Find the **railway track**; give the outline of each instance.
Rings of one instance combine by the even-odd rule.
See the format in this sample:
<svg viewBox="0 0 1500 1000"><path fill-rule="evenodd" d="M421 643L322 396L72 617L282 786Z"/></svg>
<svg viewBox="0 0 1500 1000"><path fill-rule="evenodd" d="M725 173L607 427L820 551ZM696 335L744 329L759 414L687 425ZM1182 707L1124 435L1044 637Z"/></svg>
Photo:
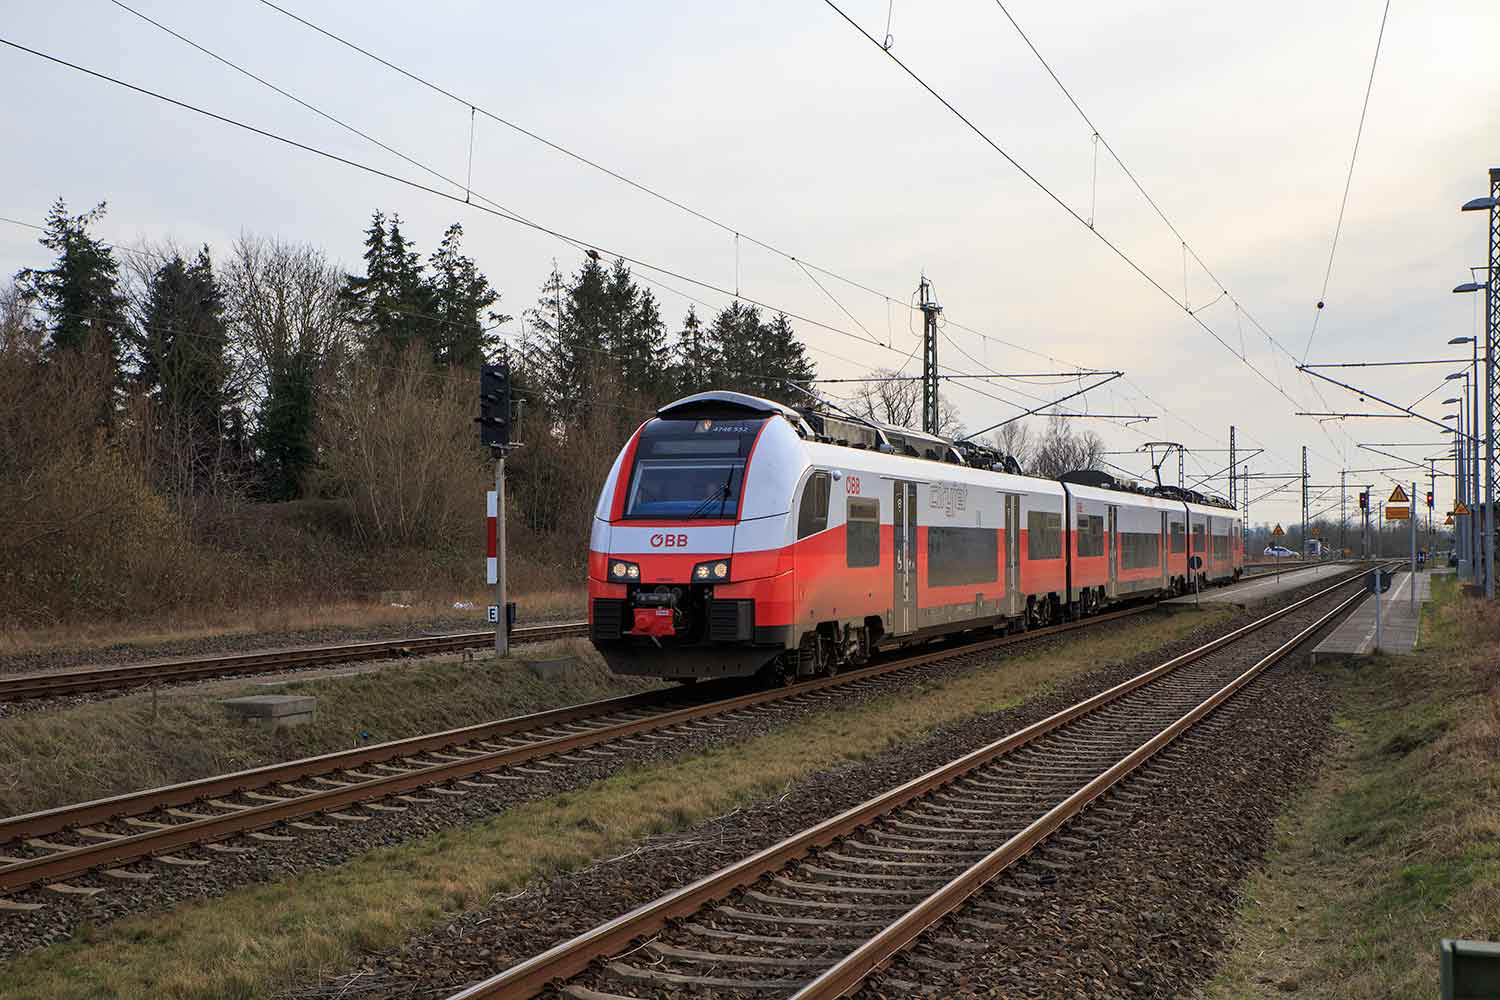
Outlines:
<svg viewBox="0 0 1500 1000"><path fill-rule="evenodd" d="M266 673L365 660L428 655L488 647L494 643L494 630L337 644L261 652L230 654L114 666L102 666L60 671L38 672L0 676L0 702L14 701L147 686L256 673ZM586 621L513 628L511 642L524 643L587 635Z"/></svg>
<svg viewBox="0 0 1500 1000"><path fill-rule="evenodd" d="M325 824L366 822L372 815L350 810L402 811L411 803L436 801L425 796L460 796L473 787L519 780L551 769L572 767L594 756L606 756L715 725L709 720L809 703L836 687L878 684L955 658L1036 640L1154 610L1149 604L1042 629L925 652L906 653L874 665L787 687L719 697L731 686L721 682L637 694L293 761L0 820L0 910L35 909L45 904L35 897L45 888L61 893L97 891L101 887L72 885L63 880L80 876L124 885L152 874L127 867L145 861L171 866L201 866L210 860L181 858L178 853L202 847L209 855L245 851L224 841L246 837L275 842L280 836L262 832L277 826L292 834L327 829ZM31 900L14 898L30 889Z"/></svg>
<svg viewBox="0 0 1500 1000"><path fill-rule="evenodd" d="M1363 591L1348 592L1355 575L803 831L684 888L669 893L454 995L450 1000L524 1000L550 990L573 1000L626 1000L654 996L731 998L745 996L823 1000L852 994L869 975L901 955L903 970L883 973L880 995L938 995L922 983L922 970L953 972L963 966L953 956L984 949L985 910L997 904L971 896L1028 856L1040 873L1026 876L1043 884L1081 855L1048 838L1268 669L1363 599ZM1109 824L1111 809L1098 806L1088 821ZM925 933L950 914L957 917L937 934ZM1021 900L1040 893L1013 886Z"/></svg>

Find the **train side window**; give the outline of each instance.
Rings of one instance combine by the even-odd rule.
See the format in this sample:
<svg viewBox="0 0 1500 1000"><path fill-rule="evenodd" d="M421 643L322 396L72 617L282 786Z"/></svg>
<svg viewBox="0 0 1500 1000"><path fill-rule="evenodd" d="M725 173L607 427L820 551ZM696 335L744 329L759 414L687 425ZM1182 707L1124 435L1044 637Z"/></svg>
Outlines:
<svg viewBox="0 0 1500 1000"><path fill-rule="evenodd" d="M1192 527L1192 533L1193 541L1192 546L1194 554L1200 554L1204 552L1205 546L1205 526L1202 524L1194 524Z"/></svg>
<svg viewBox="0 0 1500 1000"><path fill-rule="evenodd" d="M851 568L879 566L880 562L880 538L879 503L876 499L850 498L847 500L846 523L846 565Z"/></svg>
<svg viewBox="0 0 1500 1000"><path fill-rule="evenodd" d="M927 559L928 585L932 587L990 583L998 580L999 552L999 532L994 528L932 526L927 529Z"/></svg>
<svg viewBox="0 0 1500 1000"><path fill-rule="evenodd" d="M798 539L827 529L830 491L830 478L827 472L817 472L810 476L803 491L798 518Z"/></svg>
<svg viewBox="0 0 1500 1000"><path fill-rule="evenodd" d="M1121 568L1130 569L1155 568L1159 562L1157 537L1156 533L1135 532L1125 533L1120 534L1121 552Z"/></svg>
<svg viewBox="0 0 1500 1000"><path fill-rule="evenodd" d="M1175 522L1170 523L1170 552L1174 554L1183 554L1186 549L1186 538L1185 525L1181 522Z"/></svg>
<svg viewBox="0 0 1500 1000"><path fill-rule="evenodd" d="M1105 555L1104 517L1097 515L1080 515L1077 533L1078 557L1096 557Z"/></svg>
<svg viewBox="0 0 1500 1000"><path fill-rule="evenodd" d="M1027 548L1028 558L1032 560L1045 559L1060 559L1062 555L1062 514L1040 511L1027 511Z"/></svg>

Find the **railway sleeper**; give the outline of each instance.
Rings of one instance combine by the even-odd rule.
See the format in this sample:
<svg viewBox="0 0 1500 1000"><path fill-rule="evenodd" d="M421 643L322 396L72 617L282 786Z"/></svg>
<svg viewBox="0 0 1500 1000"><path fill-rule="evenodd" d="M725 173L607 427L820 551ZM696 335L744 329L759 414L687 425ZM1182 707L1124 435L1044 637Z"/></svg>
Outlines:
<svg viewBox="0 0 1500 1000"><path fill-rule="evenodd" d="M743 980L721 977L700 976L652 969L641 969L619 962L610 962L605 969L611 975L628 980L639 982L666 983L676 986L697 986L747 990L793 990L804 984L798 980Z"/></svg>

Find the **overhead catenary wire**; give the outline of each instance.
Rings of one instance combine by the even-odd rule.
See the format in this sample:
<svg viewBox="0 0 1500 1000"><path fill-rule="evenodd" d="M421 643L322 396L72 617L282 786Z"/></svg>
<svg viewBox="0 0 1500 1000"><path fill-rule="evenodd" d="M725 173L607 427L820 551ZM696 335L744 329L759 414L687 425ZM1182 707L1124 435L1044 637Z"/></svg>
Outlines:
<svg viewBox="0 0 1500 1000"><path fill-rule="evenodd" d="M560 231L505 210L465 201L463 197L345 156L258 127L7 39L0 36L0 44L225 124L355 169L500 218L547 235L618 258L632 265L732 298L738 298L752 305L782 313L799 322L868 344L873 342L858 334L780 307L763 300L734 292L709 280L698 278ZM897 350L876 342L875 346L900 354Z"/></svg>
<svg viewBox="0 0 1500 1000"><path fill-rule="evenodd" d="M902 298L875 288L848 275L809 261L767 241L748 234L741 228L707 213L543 135L461 96L341 35L268 0L259 0L263 5L320 34L376 62L426 88L557 152L606 175L720 230L738 240L742 239L759 248L890 303L901 303ZM954 321L945 314L945 320L957 328L992 342L1061 364L1080 367L1051 355ZM919 312L918 307L908 301L905 305L911 313Z"/></svg>
<svg viewBox="0 0 1500 1000"><path fill-rule="evenodd" d="M1295 363L1295 355L1275 338L1228 289L1187 240L1108 141L1069 90L1027 33L1016 20L1002 0L996 0L997 6L1089 129L1096 144L1102 144L1113 160L1181 245L1184 256L1184 297L1181 304L1185 311L1194 316L1208 305L1194 312L1188 305L1186 260L1189 255L1220 290L1220 297L1207 304L1210 306L1227 296L1236 308L1237 319L1242 312L1265 335L1268 341ZM1307 378L1307 385L1323 405L1327 404L1315 382ZM1253 368L1244 352L1243 334L1241 329L1239 360ZM1296 403L1278 383L1274 388L1290 401ZM1095 208L1091 207L1088 225L1093 229ZM1326 430L1320 427L1320 431L1333 443Z"/></svg>
<svg viewBox="0 0 1500 1000"><path fill-rule="evenodd" d="M1307 343L1302 359L1305 364L1317 331L1319 320L1324 309L1336 252L1340 237L1363 133L1390 8L1390 0L1386 0L1383 10L1350 160L1322 284Z"/></svg>
<svg viewBox="0 0 1500 1000"><path fill-rule="evenodd" d="M282 137L267 133L261 130L255 129L251 126L246 126L241 123L223 119L219 116L213 116L211 112L204 112L200 109L192 107L163 96L145 91L143 88L136 88L134 85L126 84L122 81L112 79L104 76L71 64L68 64L60 60L53 59L53 61L61 62L65 65L69 65L70 68L79 69L92 75L99 76L112 82L116 83L136 89L149 94L154 97L165 100L187 107L191 110L198 111L226 121L231 124L250 129L268 137L281 141L288 142L292 142L291 140L287 140ZM658 270L662 273L666 273L678 278L703 287L708 288L718 293L727 295L731 293L710 283L704 282L700 282L696 279L691 278L685 275L677 275L672 272L656 268L652 265L629 258L624 259L631 259L631 261L641 267L650 268L654 270ZM532 225L532 227L542 231L548 232L560 239L567 240L572 240L573 238L553 231L547 230L543 227L535 224L527 223L515 216L507 210L507 214L502 217L507 217L512 219L512 221L523 221L524 224ZM802 321L821 328L827 329L845 336L856 336L845 330L841 330L816 321L810 320L799 316L798 319ZM405 179L380 171L372 171L404 184L411 184L417 187L422 187L427 190L424 186L415 184ZM292 144L320 155L331 155L323 151L294 142ZM374 170L365 165L346 160L335 156L334 158L361 169ZM432 191L430 192L445 197L449 197L458 200L455 196L439 191ZM765 303L756 303L754 304L762 305L766 308L776 308ZM955 323L953 325L960 329L971 329ZM975 332L980 336L985 336L989 339L998 339L996 338L990 338L986 335L977 331L970 332ZM1047 355L1034 351L1030 353L1035 353L1042 357L1046 357ZM38 55L42 55L41 53L37 53L33 50L27 50L28 51ZM575 245L585 246L588 244L579 243ZM14 46L16 47L25 49L21 46ZM1029 350L1026 348L1020 348L1023 350ZM46 58L53 58L51 57L43 56ZM1165 411L1164 407L1161 408L1166 412L1171 411ZM1020 346L1018 345L1008 345L1011 346ZM457 186L463 187L461 184ZM494 214L501 214L499 213L491 213Z"/></svg>
<svg viewBox="0 0 1500 1000"><path fill-rule="evenodd" d="M1092 226L1048 186L894 53L881 48L882 52L916 83L978 137L1079 224L1083 226L1151 286L1181 309L1205 332L1239 360L1241 356L1199 315L1189 309L1115 243ZM825 4L865 39L880 48L875 39L833 0L824 0ZM1294 406L1304 406L1254 365L1244 362L1251 372ZM1295 356L1245 310L1246 314L1278 349L1295 362ZM1200 265L1221 290L1227 291L1224 286L1200 260Z"/></svg>

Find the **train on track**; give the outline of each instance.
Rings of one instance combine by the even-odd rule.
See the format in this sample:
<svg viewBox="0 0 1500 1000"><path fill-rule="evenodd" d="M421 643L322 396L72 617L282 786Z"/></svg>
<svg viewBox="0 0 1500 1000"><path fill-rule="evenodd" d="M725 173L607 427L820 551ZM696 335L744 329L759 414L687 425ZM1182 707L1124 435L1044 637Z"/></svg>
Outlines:
<svg viewBox="0 0 1500 1000"><path fill-rule="evenodd" d="M682 680L759 674L770 681L787 682L861 664L876 650L977 629L1016 630L1094 614L1121 600L1174 595L1240 578L1245 558L1235 510L1221 500L1169 487L1145 489L1093 471L1051 480L1022 475L1013 459L990 449L852 417L806 410L735 392L712 391L666 404L627 441L603 484L591 531L588 579L590 636L614 672Z"/></svg>

